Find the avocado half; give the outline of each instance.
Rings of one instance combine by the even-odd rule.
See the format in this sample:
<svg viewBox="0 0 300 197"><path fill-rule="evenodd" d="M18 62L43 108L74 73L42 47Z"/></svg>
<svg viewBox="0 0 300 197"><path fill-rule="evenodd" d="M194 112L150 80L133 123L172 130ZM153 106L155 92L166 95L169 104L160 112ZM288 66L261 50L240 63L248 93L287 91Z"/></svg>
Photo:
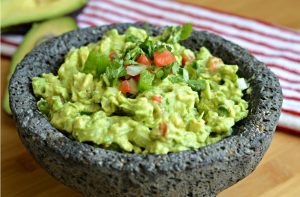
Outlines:
<svg viewBox="0 0 300 197"><path fill-rule="evenodd" d="M25 36L23 41L17 50L12 58L10 69L7 80L9 81L11 77L15 70L17 64L24 58L27 53L31 51L34 47L38 45L44 41L55 36L57 36L69 31L73 30L77 28L77 25L74 19L70 17L59 17L61 18L57 18L40 23L35 23ZM9 105L9 99L7 87L6 88L3 100L3 110L9 114L11 114L11 111Z"/></svg>
<svg viewBox="0 0 300 197"><path fill-rule="evenodd" d="M87 0L29 0L1 0L2 11L0 20L1 22L1 29L9 26L22 24L37 21L43 20L60 16L73 12L81 7L86 4Z"/></svg>

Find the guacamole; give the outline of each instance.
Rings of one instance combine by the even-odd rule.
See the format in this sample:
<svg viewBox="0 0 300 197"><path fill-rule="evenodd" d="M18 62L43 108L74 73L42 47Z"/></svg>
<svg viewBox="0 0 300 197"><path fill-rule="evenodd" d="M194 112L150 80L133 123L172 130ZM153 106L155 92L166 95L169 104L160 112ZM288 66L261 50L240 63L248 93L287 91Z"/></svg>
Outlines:
<svg viewBox="0 0 300 197"><path fill-rule="evenodd" d="M247 82L236 74L238 69L238 65L227 65L219 58L213 56L207 48L203 47L197 51L193 51L182 46L179 41L187 38L191 32L191 24L186 24L181 27L167 27L161 35L151 37L146 30L130 26L122 36L114 29L107 32L99 42L73 49L66 55L64 63L60 67L57 74L45 73L32 79L33 93L40 99L37 103L38 108L49 120L52 125L80 142L89 142L100 147L125 152L151 154L164 154L198 148L218 141L231 134L232 128L236 122L246 117L248 113L248 103L243 98L243 90L248 88Z"/></svg>

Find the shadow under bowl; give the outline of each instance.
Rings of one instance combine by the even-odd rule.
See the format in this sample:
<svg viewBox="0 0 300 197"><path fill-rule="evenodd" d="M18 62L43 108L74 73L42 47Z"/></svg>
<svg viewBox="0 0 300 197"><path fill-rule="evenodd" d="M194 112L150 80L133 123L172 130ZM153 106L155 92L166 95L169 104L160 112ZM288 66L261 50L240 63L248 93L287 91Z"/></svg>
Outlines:
<svg viewBox="0 0 300 197"><path fill-rule="evenodd" d="M274 74L262 63L257 60L244 49L214 34L202 31L194 31L189 39L181 43L189 49L197 50L202 46L206 47L216 56L220 57L227 64L239 64L239 76L249 79L252 93L245 98L249 103L249 116L234 126L232 135L214 144L197 149L162 155L147 155L122 153L95 147L91 145L72 140L53 127L45 117L38 110L36 104L37 100L32 91L31 79L42 74L51 72L56 73L59 67L63 63L65 54L73 47L78 47L99 41L106 31L115 28L122 34L130 25L143 28L143 24L127 24L110 25L77 30L63 35L43 43L30 52L17 67L9 85L10 103L13 115L16 121L19 135L22 142L42 167L64 184L87 196L213 196L237 182L252 172L259 163L270 144L279 118L282 101L282 92L278 81ZM157 35L163 28L149 25L150 34Z"/></svg>

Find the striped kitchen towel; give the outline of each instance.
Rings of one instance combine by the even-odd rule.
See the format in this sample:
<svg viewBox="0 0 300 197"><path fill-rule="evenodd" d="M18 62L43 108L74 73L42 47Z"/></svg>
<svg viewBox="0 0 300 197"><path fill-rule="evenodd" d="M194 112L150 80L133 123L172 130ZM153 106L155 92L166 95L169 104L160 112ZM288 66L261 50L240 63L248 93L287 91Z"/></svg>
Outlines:
<svg viewBox="0 0 300 197"><path fill-rule="evenodd" d="M278 128L284 131L300 134L300 32L277 26L261 21L223 12L205 7L165 0L158 1L148 0L91 0L83 10L77 17L78 26L82 28L113 23L132 22L142 21L158 25L179 25L188 22L192 22L195 29L209 31L224 37L229 40L238 44L248 50L260 60L266 63L271 70L276 74L280 81L283 91L284 97L283 106ZM1 54L8 56L12 55L18 45L22 40L22 36L5 35L1 39Z"/></svg>

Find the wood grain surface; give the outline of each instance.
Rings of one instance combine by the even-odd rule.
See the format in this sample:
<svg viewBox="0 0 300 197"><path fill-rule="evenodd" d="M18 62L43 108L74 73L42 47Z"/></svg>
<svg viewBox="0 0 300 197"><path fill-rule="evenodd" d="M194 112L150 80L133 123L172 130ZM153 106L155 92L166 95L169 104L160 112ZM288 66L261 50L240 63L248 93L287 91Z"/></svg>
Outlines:
<svg viewBox="0 0 300 197"><path fill-rule="evenodd" d="M300 196L300 136L296 136L277 131L270 147L265 156L255 171L246 178L218 195L220 197L230 197L234 196L251 197L293 197ZM48 174L40 167L36 163L31 156L25 149L18 138L14 122L11 117L1 112L1 195L7 197L32 197L36 196L41 197L70 197L68 196L77 197L81 196L57 181ZM296 0L245 0L241 1L219 0L204 0L200 1L184 0L180 1L191 2L195 4L203 5L238 14L268 21L283 26L298 29L300 29L300 1ZM6 77L10 61L9 59L1 58L1 91L3 94L3 88L6 84Z"/></svg>

